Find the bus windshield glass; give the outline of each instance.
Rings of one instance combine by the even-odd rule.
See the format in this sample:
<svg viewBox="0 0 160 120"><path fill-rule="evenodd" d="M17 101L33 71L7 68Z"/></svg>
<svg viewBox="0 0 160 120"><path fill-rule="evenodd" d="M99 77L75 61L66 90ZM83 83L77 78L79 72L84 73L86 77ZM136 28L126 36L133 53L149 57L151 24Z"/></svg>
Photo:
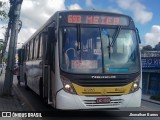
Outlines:
<svg viewBox="0 0 160 120"><path fill-rule="evenodd" d="M133 73L138 71L140 66L139 63L138 44L136 38L135 31L133 30L120 28L122 29L118 30L118 36L117 33L117 28L110 28L83 27L79 27L81 28L73 27L63 27L60 32L61 40L61 67L64 71L72 73L116 73ZM113 39L116 35L116 39L115 40Z"/></svg>

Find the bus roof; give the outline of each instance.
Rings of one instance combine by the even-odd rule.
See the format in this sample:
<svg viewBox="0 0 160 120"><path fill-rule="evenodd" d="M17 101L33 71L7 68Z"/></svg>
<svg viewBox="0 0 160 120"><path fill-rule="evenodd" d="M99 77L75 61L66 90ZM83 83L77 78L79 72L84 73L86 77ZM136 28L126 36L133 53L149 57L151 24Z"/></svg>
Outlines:
<svg viewBox="0 0 160 120"><path fill-rule="evenodd" d="M88 12L95 13L101 13L104 14L102 13L106 14L110 14L121 15L129 17L128 15L116 12L111 11L107 10L109 11L105 10L107 11L97 10L61 10L63 11L58 11L55 13L66 13L75 12L79 13L77 12L82 13Z"/></svg>
<svg viewBox="0 0 160 120"><path fill-rule="evenodd" d="M105 14L110 14L114 15L125 16L129 18L132 18L127 15L116 12L110 11L106 11L92 10L61 10L63 11L58 11L53 14L47 21L46 23L41 26L43 27L41 27L32 35L31 36L23 45L25 45L29 41L35 37L35 35L40 34L38 33L45 29L46 26L51 24L53 21L57 21L57 18L59 14L64 13L68 14L69 13L90 13L95 14L93 13L98 14L98 13Z"/></svg>

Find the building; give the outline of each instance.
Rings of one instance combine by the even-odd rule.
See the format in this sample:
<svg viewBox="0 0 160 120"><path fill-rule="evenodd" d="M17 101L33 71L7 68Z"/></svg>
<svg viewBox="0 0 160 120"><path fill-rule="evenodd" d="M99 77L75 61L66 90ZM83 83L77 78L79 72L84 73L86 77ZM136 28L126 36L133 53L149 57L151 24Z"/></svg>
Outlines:
<svg viewBox="0 0 160 120"><path fill-rule="evenodd" d="M142 92L145 94L156 95L160 95L160 51L144 51L141 53L142 57Z"/></svg>

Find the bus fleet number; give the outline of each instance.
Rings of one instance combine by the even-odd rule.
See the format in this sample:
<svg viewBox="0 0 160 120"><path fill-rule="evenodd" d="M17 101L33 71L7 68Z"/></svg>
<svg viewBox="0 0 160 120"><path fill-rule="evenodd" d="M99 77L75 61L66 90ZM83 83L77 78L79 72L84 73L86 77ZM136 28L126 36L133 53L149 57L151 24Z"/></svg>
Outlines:
<svg viewBox="0 0 160 120"><path fill-rule="evenodd" d="M69 15L68 18L68 23L81 23L81 16L79 15Z"/></svg>

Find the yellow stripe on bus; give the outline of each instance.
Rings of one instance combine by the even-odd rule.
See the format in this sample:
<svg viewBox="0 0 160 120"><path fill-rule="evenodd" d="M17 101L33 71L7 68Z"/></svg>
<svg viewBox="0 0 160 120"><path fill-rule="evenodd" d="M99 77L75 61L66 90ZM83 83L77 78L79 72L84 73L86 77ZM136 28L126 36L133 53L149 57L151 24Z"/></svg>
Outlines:
<svg viewBox="0 0 160 120"><path fill-rule="evenodd" d="M129 84L124 86L116 87L83 87L76 84L72 83L78 95L85 96L96 96L111 95L120 95L127 94L129 93L132 86L132 84L133 82Z"/></svg>

